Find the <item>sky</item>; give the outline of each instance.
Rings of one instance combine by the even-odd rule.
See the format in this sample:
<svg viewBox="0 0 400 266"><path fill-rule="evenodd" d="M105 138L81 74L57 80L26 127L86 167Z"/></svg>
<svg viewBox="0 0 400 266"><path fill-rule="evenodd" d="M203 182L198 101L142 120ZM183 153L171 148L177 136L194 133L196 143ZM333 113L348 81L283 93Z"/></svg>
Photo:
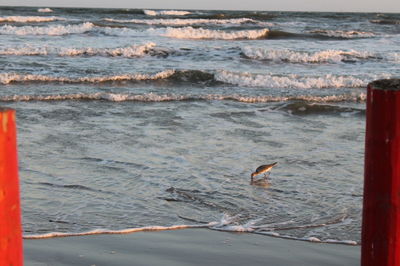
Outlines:
<svg viewBox="0 0 400 266"><path fill-rule="evenodd" d="M131 0L0 0L0 6L27 6L50 7L87 7L126 8L138 8L161 9L211 9L234 10L287 11L317 11L362 12L395 12L400 13L400 0L307 0L200 0Z"/></svg>

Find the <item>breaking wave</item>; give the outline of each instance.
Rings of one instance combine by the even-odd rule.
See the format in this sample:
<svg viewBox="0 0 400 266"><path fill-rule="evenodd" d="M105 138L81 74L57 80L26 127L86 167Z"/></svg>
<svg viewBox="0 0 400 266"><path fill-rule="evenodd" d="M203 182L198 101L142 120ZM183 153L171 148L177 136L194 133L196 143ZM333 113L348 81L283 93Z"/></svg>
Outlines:
<svg viewBox="0 0 400 266"><path fill-rule="evenodd" d="M5 84L35 82L62 83L101 83L110 82L139 81L152 80L172 78L174 74L178 75L175 70L166 70L153 74L129 74L106 76L84 77L73 78L67 77L40 75L28 74L8 73L4 73L0 74L0 83Z"/></svg>
<svg viewBox="0 0 400 266"><path fill-rule="evenodd" d="M324 76L311 77L296 75L294 74L285 76L281 76L266 74L255 74L239 72L232 72L223 70L216 73L215 77L217 81L247 87L256 87L279 88L298 88L302 89L325 88L356 88L365 87L371 79L367 79L365 80L351 76L339 76L328 74Z"/></svg>
<svg viewBox="0 0 400 266"><path fill-rule="evenodd" d="M151 25L163 25L172 26L195 25L209 24L220 25L228 25L226 24L235 25L248 24L248 23L252 24L273 25L270 23L262 22L247 18L229 19L137 19L123 20L119 19L105 18L104 20L109 22L124 23L142 24Z"/></svg>
<svg viewBox="0 0 400 266"><path fill-rule="evenodd" d="M156 44L151 42L141 45L132 45L127 47L107 48L63 48L41 47L32 47L8 48L0 49L0 55L30 56L45 56L49 55L64 56L106 56L115 57L119 56L124 57L141 57L146 55L159 56L166 56L170 53L164 49L156 49Z"/></svg>
<svg viewBox="0 0 400 266"><path fill-rule="evenodd" d="M165 15L176 16L183 16L187 15L192 14L192 13L188 11L174 10L165 10L161 11L149 10L143 10L144 14L150 16L161 16Z"/></svg>
<svg viewBox="0 0 400 266"><path fill-rule="evenodd" d="M242 52L243 56L250 59L261 60L265 60L277 62L304 63L329 63L348 62L352 62L360 60L371 59L377 59L380 57L369 52L350 51L334 50L326 50L315 52L310 52L287 50L289 49L281 50L275 50L264 48L259 48L247 46L247 47L242 48Z"/></svg>
<svg viewBox="0 0 400 266"><path fill-rule="evenodd" d="M228 95L217 94L197 95L185 95L163 94L148 93L146 94L136 94L104 93L100 93L85 94L81 93L73 94L45 95L21 95L1 96L0 101L7 102L30 101L72 101L70 100L97 101L124 102L134 101L132 102L160 102L183 101L233 101L247 103L258 103L277 102L298 101L326 103L333 102L364 102L366 99L366 93L323 96L302 95L298 96L248 96L236 94Z"/></svg>
<svg viewBox="0 0 400 266"><path fill-rule="evenodd" d="M214 74L197 70L166 70L153 74L125 74L108 76L82 77L75 78L28 74L8 73L0 73L0 84L25 83L33 82L52 83L96 83L119 82L134 82L156 80L168 80L174 82L186 82L199 84L212 83L219 83L214 79Z"/></svg>
<svg viewBox="0 0 400 266"><path fill-rule="evenodd" d="M32 26L24 26L20 27L7 25L0 26L0 34L17 35L50 35L57 36L69 34L79 34L87 32L93 29L94 26L95 25L89 22L85 22L85 23L73 25L53 25L44 27Z"/></svg>
<svg viewBox="0 0 400 266"><path fill-rule="evenodd" d="M253 30L231 31L215 30L211 30L202 28L184 27L182 28L167 28L162 35L168 37L182 39L217 39L228 40L251 39L258 39L267 38L269 31L269 29Z"/></svg>
<svg viewBox="0 0 400 266"><path fill-rule="evenodd" d="M61 21L66 20L65 18L52 16L51 17L37 16L6 16L4 17L0 17L0 22L15 22L19 23L38 22L44 22Z"/></svg>
<svg viewBox="0 0 400 266"><path fill-rule="evenodd" d="M69 83L99 83L121 81L139 81L150 80L165 79L172 76L176 72L173 70L167 70L153 74L130 74L109 76L87 77L74 78L66 77L59 77L53 76L39 75L27 74L27 75L11 73L6 73L0 74L0 83L5 84L27 82L46 82Z"/></svg>
<svg viewBox="0 0 400 266"><path fill-rule="evenodd" d="M6 84L37 82L46 83L96 83L119 82L133 82L157 80L164 80L176 83L184 83L216 85L223 83L245 87L284 88L307 89L334 88L359 88L366 87L368 83L372 80L384 78L390 78L390 75L386 74L367 76L363 78L351 76L341 76L328 74L323 76L302 76L293 74L284 76L280 75L264 74L255 74L244 72L234 72L223 70L216 71L212 73L198 70L177 70L169 69L153 74L125 74L105 76L68 77L29 74L5 73L0 73L0 84Z"/></svg>

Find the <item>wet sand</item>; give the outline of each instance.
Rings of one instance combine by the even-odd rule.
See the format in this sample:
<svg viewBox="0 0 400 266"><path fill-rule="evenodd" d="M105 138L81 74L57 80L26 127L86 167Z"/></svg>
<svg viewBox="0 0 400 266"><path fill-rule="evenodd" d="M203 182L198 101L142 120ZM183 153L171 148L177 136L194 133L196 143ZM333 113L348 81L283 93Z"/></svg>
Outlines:
<svg viewBox="0 0 400 266"><path fill-rule="evenodd" d="M188 229L184 230L151 232L144 232L120 235L99 235L32 240L24 240L25 266L60 265L77 265L95 266L144 265L182 266L187 265L243 265L302 266L344 266L358 266L360 262L360 246L314 243L276 238L260 235L244 233L232 233L222 232L205 229Z"/></svg>

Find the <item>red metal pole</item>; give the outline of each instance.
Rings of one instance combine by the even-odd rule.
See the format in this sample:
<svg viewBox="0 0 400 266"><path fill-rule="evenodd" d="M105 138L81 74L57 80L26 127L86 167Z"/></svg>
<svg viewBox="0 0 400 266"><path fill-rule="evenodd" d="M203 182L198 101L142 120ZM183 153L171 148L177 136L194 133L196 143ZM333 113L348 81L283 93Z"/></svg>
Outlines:
<svg viewBox="0 0 400 266"><path fill-rule="evenodd" d="M365 151L365 169L363 215L362 232L362 243L361 266L400 266L400 79L374 81L368 85L367 100L366 130Z"/></svg>
<svg viewBox="0 0 400 266"><path fill-rule="evenodd" d="M9 266L9 265L18 266L23 265L22 233L21 232L21 219L18 176L17 152L16 139L15 110L0 108L0 265Z"/></svg>

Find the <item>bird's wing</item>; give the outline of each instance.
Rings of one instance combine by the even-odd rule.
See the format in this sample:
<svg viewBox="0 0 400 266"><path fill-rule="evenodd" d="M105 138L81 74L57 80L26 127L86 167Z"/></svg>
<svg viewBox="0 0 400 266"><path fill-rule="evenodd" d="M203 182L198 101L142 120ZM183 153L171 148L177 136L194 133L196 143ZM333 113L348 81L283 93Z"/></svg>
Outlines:
<svg viewBox="0 0 400 266"><path fill-rule="evenodd" d="M256 172L258 172L262 171L265 167L269 166L267 165L263 165L259 166L256 170Z"/></svg>

